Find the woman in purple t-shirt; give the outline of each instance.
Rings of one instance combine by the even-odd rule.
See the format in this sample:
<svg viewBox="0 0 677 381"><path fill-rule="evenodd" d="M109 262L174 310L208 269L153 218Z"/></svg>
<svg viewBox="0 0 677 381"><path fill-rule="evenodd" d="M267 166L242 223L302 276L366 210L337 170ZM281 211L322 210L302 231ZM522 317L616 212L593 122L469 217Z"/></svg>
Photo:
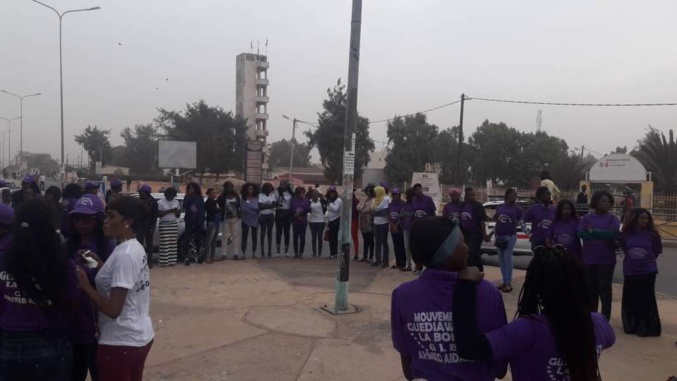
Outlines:
<svg viewBox="0 0 677 381"><path fill-rule="evenodd" d="M568 200L561 200L558 204L555 214L555 218L551 226L546 242L547 246L561 245L565 247L568 253L575 256L579 259L582 259L582 249L580 240L577 234L579 219L576 209L572 201Z"/></svg>
<svg viewBox="0 0 677 381"><path fill-rule="evenodd" d="M497 208L496 215L496 223L493 231L490 235L495 235L495 244L497 251L503 282L497 289L507 293L512 292L513 289L511 283L512 279L513 265L512 257L515 245L517 241L517 226L523 217L523 211L521 207L516 204L517 196L516 190L511 188L505 192L505 202Z"/></svg>
<svg viewBox="0 0 677 381"><path fill-rule="evenodd" d="M16 229L9 247L3 254L0 261L0 360L3 380L41 380L66 381L71 379L70 371L72 350L68 335L69 322L77 312L76 307L78 295L76 268L61 245L61 237L53 226L52 211L43 199L34 199L23 201L16 213Z"/></svg>
<svg viewBox="0 0 677 381"><path fill-rule="evenodd" d="M622 320L625 333L641 336L661 336L661 324L655 296L655 285L657 274L657 257L662 253L662 244L660 235L655 227L653 219L649 211L645 209L635 209L630 211L622 229L625 255L623 265L624 279L622 301Z"/></svg>
<svg viewBox="0 0 677 381"><path fill-rule="evenodd" d="M410 241L414 261L427 267L418 279L401 284L392 293L391 324L393 345L400 354L404 376L409 380L420 378L431 381L454 380L492 381L506 374L506 361L467 361L457 353L457 335L452 326L452 308L457 305L454 295L454 290L458 285L457 272L467 266L468 248L459 227L451 221L442 217L427 217L414 222L411 231ZM483 332L488 332L505 325L507 321L503 301L499 291L489 281L481 281L477 286L477 297L484 302L477 311L479 329Z"/></svg>
<svg viewBox="0 0 677 381"><path fill-rule="evenodd" d="M485 303L478 293L477 282L484 278L477 268L468 268L459 273L459 282L454 292L453 325L460 357L470 360L509 360L513 381L558 379L559 380L600 381L598 358L602 350L611 347L615 341L614 331L603 316L592 312L588 306L585 272L581 262L559 247L539 249L539 254L532 259L527 270L524 284L518 303L518 318L507 325L487 333L482 333L476 315L476 310L483 307Z"/></svg>
<svg viewBox="0 0 677 381"><path fill-rule="evenodd" d="M305 198L306 192L303 187L297 187L295 190L295 198L290 201L290 208L293 215L292 220L293 244L294 258L301 259L303 258L305 243L305 239L308 222L308 215L311 209L310 200Z"/></svg>

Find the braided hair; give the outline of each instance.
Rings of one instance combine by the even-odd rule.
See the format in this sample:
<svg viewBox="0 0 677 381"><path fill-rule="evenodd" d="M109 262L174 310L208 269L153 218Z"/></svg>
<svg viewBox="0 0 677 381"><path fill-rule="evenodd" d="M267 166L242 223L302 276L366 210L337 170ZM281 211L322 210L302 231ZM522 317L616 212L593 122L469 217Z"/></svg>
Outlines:
<svg viewBox="0 0 677 381"><path fill-rule="evenodd" d="M517 316L545 315L555 336L557 347L569 371L571 380L588 381L602 380L599 374L594 328L590 310L588 306L588 294L583 265L579 259L571 255L562 247L557 246L553 248L544 248L535 255L528 267L524 285L519 296Z"/></svg>

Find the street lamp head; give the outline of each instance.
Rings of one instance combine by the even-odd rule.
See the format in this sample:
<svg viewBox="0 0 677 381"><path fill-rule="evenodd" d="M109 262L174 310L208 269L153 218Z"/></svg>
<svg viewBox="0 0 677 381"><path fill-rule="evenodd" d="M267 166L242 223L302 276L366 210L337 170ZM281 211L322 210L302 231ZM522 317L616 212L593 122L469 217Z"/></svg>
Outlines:
<svg viewBox="0 0 677 381"><path fill-rule="evenodd" d="M98 6L97 6L95 7L90 8L87 10L98 10L102 8Z"/></svg>

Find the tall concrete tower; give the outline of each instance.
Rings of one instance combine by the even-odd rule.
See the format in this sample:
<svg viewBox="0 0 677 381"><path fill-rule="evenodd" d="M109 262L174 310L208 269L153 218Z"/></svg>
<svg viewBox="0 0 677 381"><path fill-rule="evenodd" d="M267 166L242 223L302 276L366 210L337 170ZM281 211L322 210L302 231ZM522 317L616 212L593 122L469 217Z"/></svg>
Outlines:
<svg viewBox="0 0 677 381"><path fill-rule="evenodd" d="M268 88L269 82L267 74L269 63L265 55L246 53L242 53L236 57L236 114L247 120L249 143L247 149L245 180L259 184L263 181L264 175L268 168L268 152L267 137L269 133L267 123L269 118L267 107L269 101L268 94Z"/></svg>

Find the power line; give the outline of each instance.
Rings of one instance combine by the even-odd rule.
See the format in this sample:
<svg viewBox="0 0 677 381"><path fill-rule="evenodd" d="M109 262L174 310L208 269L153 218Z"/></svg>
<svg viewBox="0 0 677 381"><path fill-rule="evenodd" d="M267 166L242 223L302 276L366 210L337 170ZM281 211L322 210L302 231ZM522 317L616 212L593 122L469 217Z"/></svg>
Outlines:
<svg viewBox="0 0 677 381"><path fill-rule="evenodd" d="M637 107L660 106L677 106L677 103L601 103L577 103L555 102L524 101L518 100L509 100L485 98L473 97L468 97L467 100L477 100L482 101L503 103L524 104L541 105L564 106L572 106L595 107Z"/></svg>
<svg viewBox="0 0 677 381"><path fill-rule="evenodd" d="M431 111L433 111L453 105L461 102L461 100L459 100L439 106L429 109L396 117L395 118L385 119L374 121L369 122L369 124L373 124L385 122L389 122L397 118L401 117L412 116L418 114L425 114Z"/></svg>

